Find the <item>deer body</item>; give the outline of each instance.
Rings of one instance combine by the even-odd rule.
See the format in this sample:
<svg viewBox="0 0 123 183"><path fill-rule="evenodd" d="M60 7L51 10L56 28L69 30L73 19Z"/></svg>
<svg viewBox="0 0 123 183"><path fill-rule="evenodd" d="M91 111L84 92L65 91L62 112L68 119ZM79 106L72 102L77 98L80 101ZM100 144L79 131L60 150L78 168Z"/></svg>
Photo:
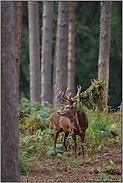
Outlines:
<svg viewBox="0 0 123 183"><path fill-rule="evenodd" d="M76 135L79 135L81 138L81 144L83 156L84 158L84 148L82 143L84 143L85 133L85 132L88 127L88 121L87 116L83 109L78 109L76 103L73 104L75 105L71 104L71 105L69 104L64 107L60 109L56 112L53 113L50 118L53 126L54 132L54 155L55 153L56 143L59 133L64 132L64 133L61 140L62 143L65 151L67 151L67 146L66 148L65 142L67 138L69 133L71 132L74 143L75 159L76 157ZM68 106L72 108L68 108L68 110L65 109L68 107Z"/></svg>
<svg viewBox="0 0 123 183"><path fill-rule="evenodd" d="M53 139L54 146L53 144L54 148L54 154L56 154L55 150L56 148L56 143L59 133L64 132L64 133L61 140L62 143L65 151L67 151L67 146L66 148L65 142L69 133L71 133L73 128L71 123L70 122L69 118L61 116L58 116L55 111L50 117L54 132L54 141Z"/></svg>

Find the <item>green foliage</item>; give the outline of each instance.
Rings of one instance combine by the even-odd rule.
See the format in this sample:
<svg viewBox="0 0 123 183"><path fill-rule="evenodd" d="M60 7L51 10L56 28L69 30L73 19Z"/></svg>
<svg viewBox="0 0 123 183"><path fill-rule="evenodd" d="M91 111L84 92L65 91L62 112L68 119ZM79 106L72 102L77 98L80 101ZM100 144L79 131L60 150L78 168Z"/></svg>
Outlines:
<svg viewBox="0 0 123 183"><path fill-rule="evenodd" d="M21 158L19 167L20 169L20 173L24 173L22 174L27 175L27 170L26 166L22 160Z"/></svg>
<svg viewBox="0 0 123 183"><path fill-rule="evenodd" d="M48 157L54 154L53 143L52 146L49 146L45 148L47 157ZM61 144L56 144L56 153L60 153L63 154L64 152L65 151L61 150L61 146L62 147L64 146Z"/></svg>
<svg viewBox="0 0 123 183"><path fill-rule="evenodd" d="M38 131L36 130L43 129L41 130L46 129L49 127L50 121L50 113L51 109L49 104L49 107L40 106L42 105L38 102L33 101L33 102L29 103L31 102L27 99L25 98L21 98L23 99L20 99L19 108L19 112L20 126L21 130L24 130L24 128L30 133L32 134L33 132L34 134Z"/></svg>
<svg viewBox="0 0 123 183"><path fill-rule="evenodd" d="M56 180L58 178L64 176L61 174L56 174L55 179Z"/></svg>
<svg viewBox="0 0 123 183"><path fill-rule="evenodd" d="M19 111L20 117L21 118L25 116L25 114L29 114L30 113L31 105L30 107L30 102L27 98L24 98L20 99L19 107Z"/></svg>
<svg viewBox="0 0 123 183"><path fill-rule="evenodd" d="M27 99L26 98L22 98L21 100L20 98L19 109L19 117L20 137L20 147L21 145L20 154L20 171L26 174L27 172L33 165L35 158L37 158L37 154L41 154L43 156L45 155L42 144L49 141L53 138L53 130L51 127L49 130L50 122L50 114L51 110L50 105L47 107L42 106L37 102L31 102ZM30 162L31 160L31 164Z"/></svg>
<svg viewBox="0 0 123 183"><path fill-rule="evenodd" d="M116 112L116 114L114 113L105 114L104 112L94 111L93 110L89 111L88 110L86 111L88 118L89 126L87 130L86 131L85 146L87 146L87 150L89 154L94 154L94 152L100 152L104 146L111 147L120 147L121 145L121 136L119 136L120 134L122 129L121 128L121 121L118 119L121 119L121 112L120 110ZM116 124L115 129L117 131L115 131L118 135L114 137L111 132L114 130L114 124ZM115 118L114 120L114 116L118 113L119 114L117 119ZM117 140L117 144L115 143L114 145L114 139L118 138Z"/></svg>
<svg viewBox="0 0 123 183"><path fill-rule="evenodd" d="M53 171L54 170L54 166L52 165L50 168L43 166L41 162L37 161L36 160L36 164L38 168L40 168L45 169L49 171Z"/></svg>
<svg viewBox="0 0 123 183"><path fill-rule="evenodd" d="M74 164L73 161L64 155L64 154L66 154L65 152L63 155L58 153L57 156L61 159L63 163L68 164L68 166L72 167L73 168L77 167L76 166L75 162Z"/></svg>
<svg viewBox="0 0 123 183"><path fill-rule="evenodd" d="M97 139L101 139L105 137L109 137L108 136L112 137L112 136L108 128L108 126L110 122L108 121L108 117L104 114L100 114L100 113L99 111L95 112L94 117L94 118L91 117L87 120L89 120L89 129L88 129L93 137Z"/></svg>
<svg viewBox="0 0 123 183"><path fill-rule="evenodd" d="M101 123L94 122L96 121L91 121L90 126L92 133L92 134L95 138L99 138L99 139L104 137L111 136L111 134L108 129L107 126L108 125L103 122Z"/></svg>
<svg viewBox="0 0 123 183"><path fill-rule="evenodd" d="M80 103L81 101L82 105L84 105L90 109L95 109L97 105L99 111L103 110L103 109L105 105L104 96L104 92L106 92L105 85L107 81L108 80L104 79L101 78L100 80L96 79L95 78L94 83L91 79L92 84L88 89L80 94L80 97L79 96L77 97L81 99L79 99L79 103L78 101L79 105L77 106L81 107Z"/></svg>
<svg viewBox="0 0 123 183"><path fill-rule="evenodd" d="M107 174L103 173L100 173L102 174L98 177L97 181L102 182L109 182L109 178Z"/></svg>

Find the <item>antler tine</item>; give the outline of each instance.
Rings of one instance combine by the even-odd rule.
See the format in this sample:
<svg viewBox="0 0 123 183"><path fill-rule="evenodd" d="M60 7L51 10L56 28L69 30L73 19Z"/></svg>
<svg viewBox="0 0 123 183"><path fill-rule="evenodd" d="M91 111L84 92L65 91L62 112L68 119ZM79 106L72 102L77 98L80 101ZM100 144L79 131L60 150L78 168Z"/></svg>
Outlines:
<svg viewBox="0 0 123 183"><path fill-rule="evenodd" d="M67 87L65 94L68 99L69 99L68 95L68 91L69 89Z"/></svg>
<svg viewBox="0 0 123 183"><path fill-rule="evenodd" d="M72 97L71 99L71 94L72 94L71 92L68 96L68 89L67 87L66 92L64 90L63 92L61 91L59 92L58 97L62 100L68 102L73 102Z"/></svg>
<svg viewBox="0 0 123 183"><path fill-rule="evenodd" d="M81 85L79 85L78 87L77 85L78 92L77 90L77 95L75 96L79 96L81 91Z"/></svg>
<svg viewBox="0 0 123 183"><path fill-rule="evenodd" d="M62 98L64 98L67 102L67 98L65 96L65 91L63 91L62 94Z"/></svg>
<svg viewBox="0 0 123 183"><path fill-rule="evenodd" d="M58 95L58 98L62 92L61 90Z"/></svg>
<svg viewBox="0 0 123 183"><path fill-rule="evenodd" d="M65 96L65 91L64 91L63 92L61 91L59 93L58 97L60 98L61 100L64 100L65 102L70 102L70 99L68 98L68 96ZM62 94L61 93L62 93ZM61 96L60 96L61 95Z"/></svg>
<svg viewBox="0 0 123 183"><path fill-rule="evenodd" d="M69 99L72 103L73 101L71 97L72 93L71 91L69 95Z"/></svg>
<svg viewBox="0 0 123 183"><path fill-rule="evenodd" d="M78 90L76 96L72 98L73 99L71 100L76 102L78 100L77 96L79 96L81 91L81 86L80 85L78 86L77 87Z"/></svg>
<svg viewBox="0 0 123 183"><path fill-rule="evenodd" d="M58 97L62 100L66 102L67 100L67 102L69 101L64 98L64 94L65 92L60 91L58 95ZM61 94L62 92L62 96L60 96Z"/></svg>
<svg viewBox="0 0 123 183"><path fill-rule="evenodd" d="M69 95L68 93L69 89L67 88L66 92L66 96L69 102L72 102L71 96L72 95L71 91Z"/></svg>

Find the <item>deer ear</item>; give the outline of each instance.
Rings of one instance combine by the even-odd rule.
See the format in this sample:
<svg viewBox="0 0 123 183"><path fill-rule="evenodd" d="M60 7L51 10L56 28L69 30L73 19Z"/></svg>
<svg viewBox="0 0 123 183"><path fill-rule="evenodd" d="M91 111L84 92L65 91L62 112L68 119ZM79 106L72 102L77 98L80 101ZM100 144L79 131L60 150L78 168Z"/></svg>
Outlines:
<svg viewBox="0 0 123 183"><path fill-rule="evenodd" d="M76 102L74 102L73 105L74 109L76 106Z"/></svg>

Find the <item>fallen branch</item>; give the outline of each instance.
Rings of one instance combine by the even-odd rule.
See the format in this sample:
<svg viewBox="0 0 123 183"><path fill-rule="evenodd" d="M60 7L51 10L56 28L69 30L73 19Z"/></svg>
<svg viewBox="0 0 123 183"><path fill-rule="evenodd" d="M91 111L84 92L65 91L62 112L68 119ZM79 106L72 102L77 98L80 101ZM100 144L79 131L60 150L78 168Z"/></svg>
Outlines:
<svg viewBox="0 0 123 183"><path fill-rule="evenodd" d="M105 156L108 156L110 154L106 153L102 155L95 158L101 158Z"/></svg>

